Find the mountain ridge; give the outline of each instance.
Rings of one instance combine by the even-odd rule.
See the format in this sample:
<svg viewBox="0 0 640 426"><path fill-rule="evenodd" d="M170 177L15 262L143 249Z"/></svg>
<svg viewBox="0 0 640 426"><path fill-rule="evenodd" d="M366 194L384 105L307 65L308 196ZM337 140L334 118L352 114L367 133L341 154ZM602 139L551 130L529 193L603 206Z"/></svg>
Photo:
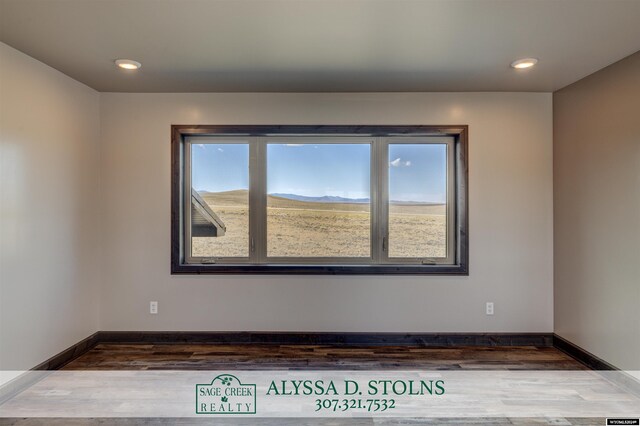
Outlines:
<svg viewBox="0 0 640 426"><path fill-rule="evenodd" d="M302 202L336 204L370 204L370 198L352 198L336 196L306 196L288 193L269 193L267 196ZM391 200L391 204L402 205L442 205L446 203L434 202L408 201ZM239 195L247 193L249 192L246 190L232 190L228 191L215 192L203 191L198 191L201 195L206 196L207 194L214 195Z"/></svg>
<svg viewBox="0 0 640 426"><path fill-rule="evenodd" d="M294 194L284 193L271 193L267 195L275 197L284 198L292 200L308 202L338 203L345 203L364 204L370 202L370 198L349 198L337 196L306 196Z"/></svg>

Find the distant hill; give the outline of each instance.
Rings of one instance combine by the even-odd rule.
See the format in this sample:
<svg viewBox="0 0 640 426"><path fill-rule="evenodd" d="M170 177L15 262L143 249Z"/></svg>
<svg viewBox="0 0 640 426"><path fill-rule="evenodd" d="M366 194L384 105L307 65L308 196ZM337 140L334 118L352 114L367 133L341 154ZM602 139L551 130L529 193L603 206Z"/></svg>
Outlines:
<svg viewBox="0 0 640 426"><path fill-rule="evenodd" d="M370 204L370 198L348 198L337 196L322 196L318 197L304 196L295 194L279 193L273 193L268 196L304 202L329 203L354 204ZM441 205L444 203L431 202L407 201L391 200L391 204L397 205L416 206L434 206Z"/></svg>
<svg viewBox="0 0 640 426"><path fill-rule="evenodd" d="M344 203L367 204L370 202L369 198L348 198L337 196L324 196L316 197L282 193L271 193L270 196L305 202L333 203Z"/></svg>
<svg viewBox="0 0 640 426"><path fill-rule="evenodd" d="M369 211L369 198L350 198L329 196L317 197L311 197L292 194L284 194L276 193L268 195L267 203L270 208L279 208L325 210L334 210L360 212ZM247 206L249 198L247 190L232 190L234 191L217 192L197 191L215 211L219 206ZM406 201L391 201L390 213L421 214L444 214L446 210L446 205L435 203L425 203Z"/></svg>
<svg viewBox="0 0 640 426"><path fill-rule="evenodd" d="M210 205L214 204L231 205L240 205L248 203L248 190L231 190L233 191L217 192L198 191L202 198L204 198Z"/></svg>

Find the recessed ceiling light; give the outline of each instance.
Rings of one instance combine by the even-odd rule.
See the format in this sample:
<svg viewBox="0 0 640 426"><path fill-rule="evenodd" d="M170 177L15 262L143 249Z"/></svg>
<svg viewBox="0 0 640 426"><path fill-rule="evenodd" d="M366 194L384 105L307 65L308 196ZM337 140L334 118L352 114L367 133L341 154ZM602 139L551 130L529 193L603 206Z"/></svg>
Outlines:
<svg viewBox="0 0 640 426"><path fill-rule="evenodd" d="M538 60L539 59L533 58L525 58L514 61L510 65L511 67L517 69L523 69L530 68L537 64Z"/></svg>
<svg viewBox="0 0 640 426"><path fill-rule="evenodd" d="M136 70L140 68L141 68L141 63L139 62L127 59L116 59L115 62L117 66L123 69L130 70Z"/></svg>

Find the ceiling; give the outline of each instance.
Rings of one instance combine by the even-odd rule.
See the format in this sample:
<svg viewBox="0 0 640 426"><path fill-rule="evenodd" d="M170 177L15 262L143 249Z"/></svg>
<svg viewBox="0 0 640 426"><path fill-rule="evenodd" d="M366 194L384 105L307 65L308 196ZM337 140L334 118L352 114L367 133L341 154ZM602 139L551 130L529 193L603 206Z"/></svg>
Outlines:
<svg viewBox="0 0 640 426"><path fill-rule="evenodd" d="M640 0L194 0L0 0L0 41L7 44L102 92L261 92L374 91L554 91L640 50ZM142 61L142 69L133 73L116 69L113 62L117 57ZM540 58L534 69L515 71L508 66L512 60L530 56Z"/></svg>

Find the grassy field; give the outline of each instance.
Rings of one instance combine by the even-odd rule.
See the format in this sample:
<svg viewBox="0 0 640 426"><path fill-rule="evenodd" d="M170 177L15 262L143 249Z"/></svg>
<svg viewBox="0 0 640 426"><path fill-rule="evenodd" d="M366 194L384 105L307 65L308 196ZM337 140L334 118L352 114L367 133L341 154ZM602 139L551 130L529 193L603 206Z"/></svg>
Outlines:
<svg viewBox="0 0 640 426"><path fill-rule="evenodd" d="M370 216L368 204L348 203L327 203L298 201L268 195L267 213L268 255L276 257L368 257L370 253ZM395 203L390 206L389 241L389 252L391 257L441 257L445 256L446 226L445 205ZM232 257L248 257L248 191L231 191L218 193L201 193L202 197L220 217L227 227L226 235L218 238L193 238L192 250L193 256Z"/></svg>

